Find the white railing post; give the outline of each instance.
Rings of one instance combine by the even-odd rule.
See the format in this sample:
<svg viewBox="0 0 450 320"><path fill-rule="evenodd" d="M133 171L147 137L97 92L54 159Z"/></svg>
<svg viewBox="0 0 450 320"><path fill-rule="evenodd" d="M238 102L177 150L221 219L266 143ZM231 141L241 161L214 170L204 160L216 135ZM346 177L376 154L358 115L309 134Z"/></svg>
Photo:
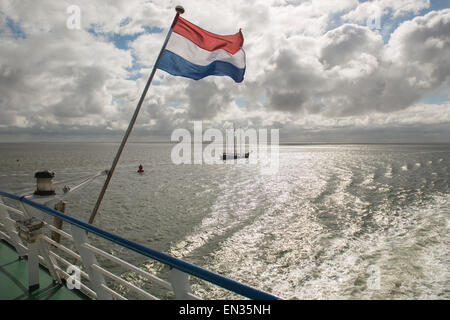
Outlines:
<svg viewBox="0 0 450 320"><path fill-rule="evenodd" d="M0 206L0 221L4 226L7 235L9 236L12 243L11 244L15 247L16 251L20 257L26 256L26 252L23 248L23 244L17 233L13 232L16 228L13 221L9 219L10 217L7 211L4 207ZM4 204L2 199L0 197L0 204Z"/></svg>
<svg viewBox="0 0 450 320"><path fill-rule="evenodd" d="M50 256L50 251L47 243L41 238L37 239L38 248L43 258L49 272L55 282L61 283L61 280L56 270L58 266L57 260Z"/></svg>
<svg viewBox="0 0 450 320"><path fill-rule="evenodd" d="M35 243L29 243L28 248L28 278L29 290L30 292L38 288L39 288L39 261L38 256L39 250L39 246L37 242L33 242Z"/></svg>
<svg viewBox="0 0 450 320"><path fill-rule="evenodd" d="M18 229L18 235L20 238L28 243L28 272L29 290L32 291L39 288L39 254L41 254L46 265L55 282L56 281L60 281L55 269L55 262L50 259L48 250L45 243L42 239L43 234L42 229L44 222L34 218L21 220L16 222Z"/></svg>
<svg viewBox="0 0 450 320"><path fill-rule="evenodd" d="M181 300L187 300L192 299L189 293L191 293L191 290L187 274L174 268L171 268L169 274L169 280L172 286L176 299Z"/></svg>
<svg viewBox="0 0 450 320"><path fill-rule="evenodd" d="M86 231L73 225L71 227L72 235L75 245L81 257L82 262L87 272L94 291L95 291L99 300L112 300L112 295L103 287L107 286L102 273L91 266L98 265L97 259L93 253L88 249L84 245L88 243L87 238Z"/></svg>

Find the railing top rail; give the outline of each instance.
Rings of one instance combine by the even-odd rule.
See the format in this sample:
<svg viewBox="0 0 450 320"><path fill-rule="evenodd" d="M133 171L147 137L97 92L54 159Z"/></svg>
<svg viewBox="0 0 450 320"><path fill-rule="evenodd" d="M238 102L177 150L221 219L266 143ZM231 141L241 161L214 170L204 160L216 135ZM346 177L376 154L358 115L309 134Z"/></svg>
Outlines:
<svg viewBox="0 0 450 320"><path fill-rule="evenodd" d="M0 196L19 201L50 215L61 219L84 230L145 256L158 261L171 267L221 287L245 297L258 300L268 300L279 299L278 297L244 284L177 258L168 255L101 229L97 227L38 203L28 199L23 196L19 196L5 192L0 190Z"/></svg>

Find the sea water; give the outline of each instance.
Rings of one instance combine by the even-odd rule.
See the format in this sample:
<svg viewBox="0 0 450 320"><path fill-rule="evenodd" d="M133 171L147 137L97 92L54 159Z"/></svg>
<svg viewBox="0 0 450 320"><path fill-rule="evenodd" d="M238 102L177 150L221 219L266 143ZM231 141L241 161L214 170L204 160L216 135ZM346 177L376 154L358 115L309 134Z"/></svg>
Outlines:
<svg viewBox="0 0 450 320"><path fill-rule="evenodd" d="M263 174L258 165L243 158L233 163L176 165L170 160L173 144L155 143L129 143L125 149L96 218L95 225L129 239L287 299L450 299L450 239L449 232L450 210L450 145L385 145L381 144L355 145L280 145L278 170L272 174ZM0 190L21 193L34 189L34 172L48 169L55 172L55 182L85 176L109 168L118 146L114 143L0 143ZM104 181L104 176L66 198L68 213L87 222ZM107 246L108 251L155 274L167 272L163 266L117 246ZM215 298L222 299L235 297L214 286L205 287L203 282L194 280L192 286L194 293L208 299ZM142 284L142 279L111 264L114 272L131 281ZM144 166L145 174L135 173L140 163ZM102 245L102 240L92 237L93 244Z"/></svg>

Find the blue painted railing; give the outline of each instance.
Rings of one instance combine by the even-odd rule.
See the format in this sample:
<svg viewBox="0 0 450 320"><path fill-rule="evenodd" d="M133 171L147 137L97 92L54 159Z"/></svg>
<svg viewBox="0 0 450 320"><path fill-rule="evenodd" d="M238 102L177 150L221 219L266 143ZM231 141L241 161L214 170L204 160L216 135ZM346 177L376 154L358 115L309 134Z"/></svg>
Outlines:
<svg viewBox="0 0 450 320"><path fill-rule="evenodd" d="M226 289L240 295L251 299L262 300L270 300L279 299L278 297L218 274L182 260L168 255L142 245L106 231L87 223L43 205L30 200L26 198L5 192L0 190L0 196L19 201L37 209L52 216L57 217L69 223L96 235L147 257L155 260L186 273Z"/></svg>

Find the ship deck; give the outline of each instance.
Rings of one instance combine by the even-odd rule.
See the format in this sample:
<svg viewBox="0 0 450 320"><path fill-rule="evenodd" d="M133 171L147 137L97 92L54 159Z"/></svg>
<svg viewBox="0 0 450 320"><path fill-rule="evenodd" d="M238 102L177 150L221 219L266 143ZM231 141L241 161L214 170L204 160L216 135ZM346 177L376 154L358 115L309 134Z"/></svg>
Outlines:
<svg viewBox="0 0 450 320"><path fill-rule="evenodd" d="M70 290L63 284L54 283L52 278L45 268L40 267L39 274L40 287L33 291L29 292L28 287L28 263L26 258L20 258L15 250L8 244L4 241L0 239L0 300L85 300L87 298L76 290Z"/></svg>

